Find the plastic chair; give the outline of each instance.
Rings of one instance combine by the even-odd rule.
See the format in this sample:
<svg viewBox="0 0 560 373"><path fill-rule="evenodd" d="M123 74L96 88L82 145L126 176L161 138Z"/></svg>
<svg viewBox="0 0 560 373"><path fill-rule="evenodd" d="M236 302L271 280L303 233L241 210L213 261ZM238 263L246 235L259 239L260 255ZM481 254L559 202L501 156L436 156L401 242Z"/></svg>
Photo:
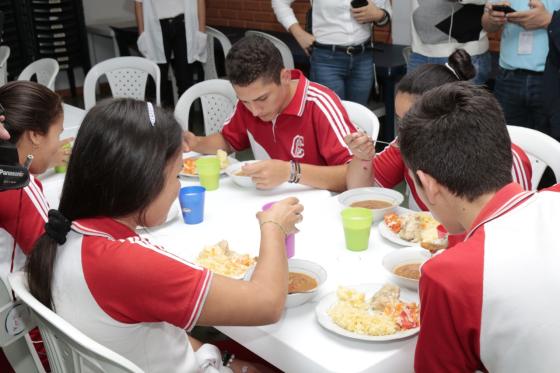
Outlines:
<svg viewBox="0 0 560 373"><path fill-rule="evenodd" d="M7 46L0 46L0 86L6 84L7 80L7 61L10 55L10 48Z"/></svg>
<svg viewBox="0 0 560 373"><path fill-rule="evenodd" d="M204 74L205 80L213 79L217 79L218 75L216 65L214 47L214 39L217 39L221 45L225 58L231 48L232 44L225 34L218 30L214 28L207 26L206 28L206 32L209 38L207 45L207 61L203 64Z"/></svg>
<svg viewBox="0 0 560 373"><path fill-rule="evenodd" d="M342 103L346 110L348 114L349 118L356 127L366 132L374 141L377 139L379 131L379 121L376 115L366 107L360 104L354 102L348 101L342 101Z"/></svg>
<svg viewBox="0 0 560 373"><path fill-rule="evenodd" d="M279 39L267 33L259 31L251 30L245 31L245 36L258 36L267 39L273 43L277 48L280 52L282 56L284 67L288 69L294 69L294 61L293 56L290 49L286 43Z"/></svg>
<svg viewBox="0 0 560 373"><path fill-rule="evenodd" d="M507 128L512 142L522 148L528 156L532 166L532 189L536 190L544 172L547 166L551 168L555 176L557 182L560 181L560 143L551 137L539 131L533 129L517 126L512 126L508 125Z"/></svg>
<svg viewBox="0 0 560 373"><path fill-rule="evenodd" d="M204 123L205 135L209 135L218 132L222 127L227 118L233 113L237 100L235 92L230 82L222 79L212 79L203 81L192 86L181 96L175 108L174 115L185 131L189 129L189 114L191 106L196 99L201 99Z"/></svg>
<svg viewBox="0 0 560 373"><path fill-rule="evenodd" d="M25 80L29 81L35 74L38 83L43 85L54 91L56 77L59 71L59 66L58 62L54 59L50 58L43 58L33 62L26 67L19 75L18 80Z"/></svg>
<svg viewBox="0 0 560 373"><path fill-rule="evenodd" d="M101 76L106 75L108 81L112 92L113 97L128 97L142 100L145 99L145 91L148 74L154 79L156 90L156 105L160 106L160 91L161 75L160 70L157 64L145 58L132 56L112 58L101 62L90 69L87 74L84 83L84 99L85 109L88 110L95 105L96 99L95 94L96 84Z"/></svg>
<svg viewBox="0 0 560 373"><path fill-rule="evenodd" d="M408 47L403 48L402 53L402 55L404 59L406 64L408 65L410 58L410 56L412 52L412 48L410 46L406 46Z"/></svg>
<svg viewBox="0 0 560 373"><path fill-rule="evenodd" d="M37 300L28 290L25 272L17 272L9 275L9 282L18 299L28 306L34 319L36 320L42 335L51 368L54 373L104 372L109 373L144 373L141 369L131 362L113 351L92 340Z"/></svg>

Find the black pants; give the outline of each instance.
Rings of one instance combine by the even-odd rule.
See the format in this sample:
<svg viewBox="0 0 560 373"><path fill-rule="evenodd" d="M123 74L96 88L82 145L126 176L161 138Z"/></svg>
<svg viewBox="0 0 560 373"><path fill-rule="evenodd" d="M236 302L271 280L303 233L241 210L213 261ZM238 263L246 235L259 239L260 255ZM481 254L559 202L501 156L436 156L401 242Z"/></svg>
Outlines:
<svg viewBox="0 0 560 373"><path fill-rule="evenodd" d="M172 66L176 81L178 98L191 86L195 83L194 76L195 71L200 81L204 80L202 65L197 61L191 64L187 64L186 37L185 30L184 15L179 15L178 17L162 19L160 21L166 59L168 63L159 65L161 72L161 86L162 102L163 106L173 107L173 96L171 83L168 79L168 73L169 65Z"/></svg>

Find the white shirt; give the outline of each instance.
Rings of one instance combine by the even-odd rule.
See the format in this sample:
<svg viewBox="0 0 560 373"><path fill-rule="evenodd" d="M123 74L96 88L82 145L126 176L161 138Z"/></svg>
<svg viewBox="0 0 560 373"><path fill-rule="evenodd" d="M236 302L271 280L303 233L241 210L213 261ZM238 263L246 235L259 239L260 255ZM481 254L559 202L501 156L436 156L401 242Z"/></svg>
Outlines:
<svg viewBox="0 0 560 373"><path fill-rule="evenodd" d="M183 0L155 0L155 12L158 19L172 18L180 14L184 13ZM143 0L134 0L142 4Z"/></svg>
<svg viewBox="0 0 560 373"><path fill-rule="evenodd" d="M353 17L351 13L351 0L315 0L312 4L312 31L317 42L324 44L347 45L353 45L363 43L371 38L372 30L372 23L360 24ZM287 30L294 24L299 23L294 14L291 4L294 0L272 0L272 7L278 20ZM391 15L391 10L390 3L385 0L372 0L377 7L384 9Z"/></svg>

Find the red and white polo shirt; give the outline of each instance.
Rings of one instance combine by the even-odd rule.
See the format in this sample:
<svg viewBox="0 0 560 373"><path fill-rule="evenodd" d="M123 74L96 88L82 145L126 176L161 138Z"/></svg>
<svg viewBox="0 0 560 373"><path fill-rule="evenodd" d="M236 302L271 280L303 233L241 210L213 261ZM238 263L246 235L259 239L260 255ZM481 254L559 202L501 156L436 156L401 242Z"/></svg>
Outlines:
<svg viewBox="0 0 560 373"><path fill-rule="evenodd" d="M53 286L53 302L57 313L88 336L129 359L147 372L198 372L198 363L188 339L186 331L190 330L196 323L206 298L211 279L211 272L176 257L137 235L127 227L109 218L94 218L75 221L64 245L59 246L55 266Z"/></svg>
<svg viewBox="0 0 560 373"><path fill-rule="evenodd" d="M321 85L311 82L298 70L291 70L291 77L299 81L295 95L289 105L272 122L265 122L253 116L243 103L238 101L236 108L230 119L227 120L221 132L226 141L237 151L249 148L252 142L259 149L264 150L271 159L287 160L293 160L312 165L338 165L348 163L351 159L351 153L344 141L345 136L356 131L339 99L333 91Z"/></svg>
<svg viewBox="0 0 560 373"><path fill-rule="evenodd" d="M17 190L12 190L0 192L0 277L7 285L7 277L9 273L22 269L25 264L26 259L26 255L29 255L36 241L44 232L44 226L48 218L48 203L43 193L40 181L34 177L30 175L30 182L25 188Z"/></svg>
<svg viewBox="0 0 560 373"><path fill-rule="evenodd" d="M558 225L560 214L560 184L539 192L526 192L517 183L512 183L499 190L477 216L466 240L432 258L422 266L420 279L421 327L415 354L415 371L421 373L471 372L478 370L493 372L552 372L560 366L560 355L557 350L560 321L558 314L560 307L560 272L557 267L560 262L560 246L558 236Z"/></svg>
<svg viewBox="0 0 560 373"><path fill-rule="evenodd" d="M395 146L388 146L373 158L373 170L375 178L375 183L380 186L386 188L393 188L398 184L405 180L408 187L413 198L409 198L409 208L416 210L428 211L428 209L422 201L418 194L413 181L404 162L399 148ZM512 173L513 181L518 183L526 190L531 190L532 167L529 158L521 148L512 143L512 152L513 158Z"/></svg>

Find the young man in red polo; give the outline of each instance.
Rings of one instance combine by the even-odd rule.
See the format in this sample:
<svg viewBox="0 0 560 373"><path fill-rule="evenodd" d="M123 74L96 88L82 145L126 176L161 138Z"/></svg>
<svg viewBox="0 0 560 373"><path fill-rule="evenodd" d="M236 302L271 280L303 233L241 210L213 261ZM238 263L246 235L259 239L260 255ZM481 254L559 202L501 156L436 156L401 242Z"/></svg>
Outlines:
<svg viewBox="0 0 560 373"><path fill-rule="evenodd" d="M187 131L184 137L190 150L208 154L215 153L217 149L224 149L228 152L240 151L251 147L257 159L266 159L246 166L242 170L252 178L258 188L266 189L274 187L284 182L297 182L317 188L338 191L346 190L346 165L351 159L351 153L344 141L345 136L356 131L338 97L330 89L307 80L301 71L284 69L280 51L269 41L260 37L246 37L234 44L226 59L227 74L239 100L232 116L226 122L221 132L205 137L198 137Z"/></svg>
<svg viewBox="0 0 560 373"><path fill-rule="evenodd" d="M560 213L560 184L537 193L525 191L519 184L512 182L511 166L512 160L511 143L500 106L494 97L484 89L462 82L443 85L424 94L402 120L399 132L400 150L422 200L434 215L451 233L468 232L464 241L432 258L422 266L420 279L421 327L415 354L415 371L421 373L490 371L495 372L545 372L560 366L560 356L556 348L560 323L557 313L560 306L560 272L556 266L560 261L560 249L557 230Z"/></svg>

